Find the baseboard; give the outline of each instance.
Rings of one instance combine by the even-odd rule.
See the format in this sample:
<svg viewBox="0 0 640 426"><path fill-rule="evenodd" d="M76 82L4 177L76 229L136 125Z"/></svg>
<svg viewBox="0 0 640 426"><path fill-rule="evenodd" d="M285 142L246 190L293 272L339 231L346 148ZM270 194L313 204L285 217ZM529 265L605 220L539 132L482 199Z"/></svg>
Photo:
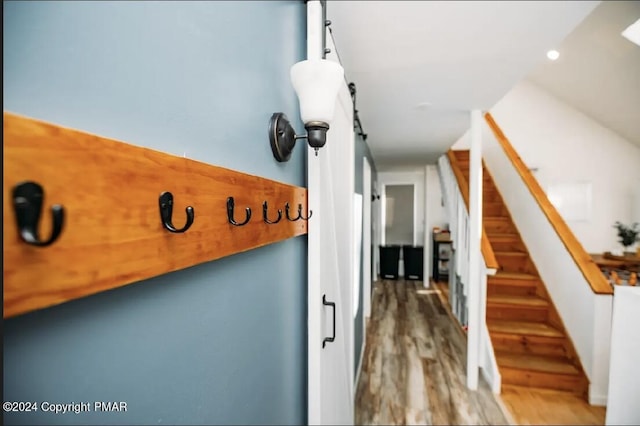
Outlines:
<svg viewBox="0 0 640 426"><path fill-rule="evenodd" d="M595 406L606 406L607 404L608 399L607 395L595 395L590 393L589 398L589 404Z"/></svg>
<svg viewBox="0 0 640 426"><path fill-rule="evenodd" d="M497 395L501 393L501 376L496 372L496 377L492 377L485 368L481 367L480 370L482 376L491 389L493 393Z"/></svg>
<svg viewBox="0 0 640 426"><path fill-rule="evenodd" d="M355 394L357 391L357 389L360 378L366 346L366 336L364 336L363 341L361 348L360 357L358 363L356 375L354 385L354 397L355 399Z"/></svg>

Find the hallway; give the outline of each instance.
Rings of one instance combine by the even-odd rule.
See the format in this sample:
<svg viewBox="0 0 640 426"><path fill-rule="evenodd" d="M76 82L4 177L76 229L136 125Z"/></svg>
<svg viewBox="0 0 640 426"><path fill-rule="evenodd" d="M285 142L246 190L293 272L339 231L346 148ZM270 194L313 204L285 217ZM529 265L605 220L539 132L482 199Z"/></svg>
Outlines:
<svg viewBox="0 0 640 426"><path fill-rule="evenodd" d="M356 392L355 415L356 424L509 424L494 396L485 382L480 380L480 390L473 392L466 389L465 364L466 343L461 331L452 320L443 306L436 289L423 289L420 281L377 281L373 292L372 314L367 331L367 341L360 378Z"/></svg>

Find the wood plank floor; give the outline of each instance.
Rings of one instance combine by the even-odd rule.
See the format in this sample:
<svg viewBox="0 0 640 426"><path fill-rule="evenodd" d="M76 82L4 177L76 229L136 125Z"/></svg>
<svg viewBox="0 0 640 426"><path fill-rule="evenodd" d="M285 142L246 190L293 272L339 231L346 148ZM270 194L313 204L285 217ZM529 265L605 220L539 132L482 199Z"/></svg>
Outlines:
<svg viewBox="0 0 640 426"><path fill-rule="evenodd" d="M423 289L421 281L379 281L374 288L372 304L372 313L367 332L367 342L360 379L356 393L355 424L378 424L393 425L416 424L483 424L509 424L498 401L483 380L478 391L469 391L466 387L465 366L466 342L458 326L451 318L439 299L438 291L434 289Z"/></svg>
<svg viewBox="0 0 640 426"><path fill-rule="evenodd" d="M563 392L545 389L528 388L510 385L503 385L500 397L516 422L521 425L605 425L606 407L591 406L582 398L568 392Z"/></svg>

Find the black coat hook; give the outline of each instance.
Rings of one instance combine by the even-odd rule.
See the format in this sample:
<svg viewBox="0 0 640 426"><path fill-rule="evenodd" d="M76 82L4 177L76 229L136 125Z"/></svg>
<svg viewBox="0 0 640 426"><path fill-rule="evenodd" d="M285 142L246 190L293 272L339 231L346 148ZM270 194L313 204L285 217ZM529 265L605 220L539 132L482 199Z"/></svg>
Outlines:
<svg viewBox="0 0 640 426"><path fill-rule="evenodd" d="M278 216L276 220L271 222L268 218L268 205L267 201L264 201L263 206L263 219L265 223L270 224L275 224L279 222L281 220L282 216L282 210L278 209L277 212Z"/></svg>
<svg viewBox="0 0 640 426"><path fill-rule="evenodd" d="M299 204L298 209L298 216L303 220L309 220L312 216L313 213L312 210L309 210L309 214L307 217L303 217L302 214L302 206L303 205Z"/></svg>
<svg viewBox="0 0 640 426"><path fill-rule="evenodd" d="M246 213L246 218L243 222L239 223L234 220L234 207L235 205L233 197L228 197L227 202L227 208L228 222L236 226L243 226L247 224L251 218L252 213L250 208L248 207L245 209Z"/></svg>
<svg viewBox="0 0 640 426"><path fill-rule="evenodd" d="M172 192L161 192L159 199L159 203L161 220L164 228L173 233L182 233L190 228L194 221L194 208L189 205L186 209L187 221L184 227L180 229L175 228L172 223L173 197Z"/></svg>
<svg viewBox="0 0 640 426"><path fill-rule="evenodd" d="M290 213L290 206L288 202L285 205L286 216L289 221L296 221L302 218L301 215L302 214L301 207L298 209L298 216L295 218L291 218Z"/></svg>
<svg viewBox="0 0 640 426"><path fill-rule="evenodd" d="M54 205L51 207L52 221L52 231L50 236L45 242L39 239L37 229L42 207L44 191L40 185L35 182L27 181L16 185L13 189L13 201L17 224L20 236L23 241L31 245L43 247L51 244L56 241L62 231L64 219L64 208L60 205Z"/></svg>
<svg viewBox="0 0 640 426"><path fill-rule="evenodd" d="M298 213L297 217L293 218L291 218L290 213L290 209L289 202L285 204L286 215L287 219L291 221L296 221L301 219L304 220L308 220L312 215L314 213L310 210L309 212L309 216L305 217L302 216L302 204L298 204Z"/></svg>

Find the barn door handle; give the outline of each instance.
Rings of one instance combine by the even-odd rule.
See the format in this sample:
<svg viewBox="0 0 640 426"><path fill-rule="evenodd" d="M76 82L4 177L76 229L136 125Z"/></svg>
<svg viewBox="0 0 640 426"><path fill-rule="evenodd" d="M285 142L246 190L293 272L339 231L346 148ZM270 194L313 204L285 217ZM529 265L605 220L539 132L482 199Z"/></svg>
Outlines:
<svg viewBox="0 0 640 426"><path fill-rule="evenodd" d="M328 337L324 338L323 343L323 348L324 348L327 342L334 342L335 338L336 318L336 307L334 302L327 302L326 297L326 295L323 295L323 305L327 306L331 306L333 309L333 330L332 337Z"/></svg>

